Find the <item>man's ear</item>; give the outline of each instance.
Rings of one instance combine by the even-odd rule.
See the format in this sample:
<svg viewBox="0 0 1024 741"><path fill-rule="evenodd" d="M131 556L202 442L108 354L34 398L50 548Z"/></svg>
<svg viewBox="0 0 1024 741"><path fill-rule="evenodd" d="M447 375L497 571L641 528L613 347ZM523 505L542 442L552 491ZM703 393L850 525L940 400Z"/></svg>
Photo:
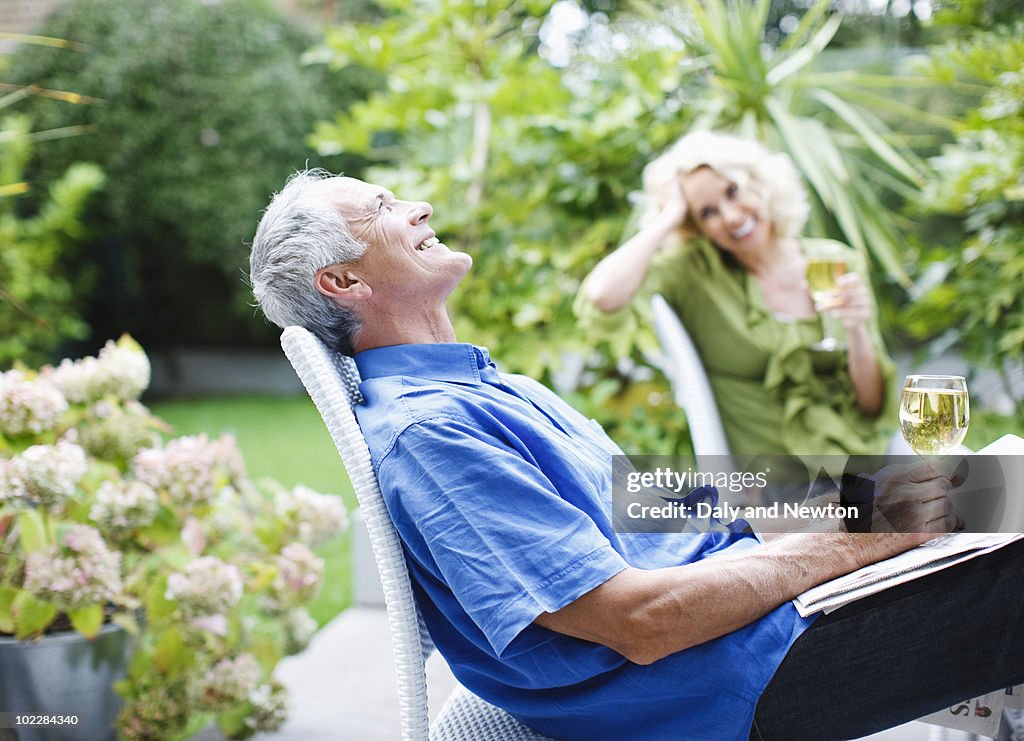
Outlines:
<svg viewBox="0 0 1024 741"><path fill-rule="evenodd" d="M372 294L372 289L357 275L341 265L334 265L322 269L317 272L314 279L314 283L318 292L340 303L347 303L369 299Z"/></svg>

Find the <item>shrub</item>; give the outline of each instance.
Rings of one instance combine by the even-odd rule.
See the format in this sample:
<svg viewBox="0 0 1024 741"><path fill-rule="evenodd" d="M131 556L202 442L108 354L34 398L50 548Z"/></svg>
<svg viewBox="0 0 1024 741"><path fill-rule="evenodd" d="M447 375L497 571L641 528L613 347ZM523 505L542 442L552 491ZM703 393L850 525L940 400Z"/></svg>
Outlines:
<svg viewBox="0 0 1024 741"><path fill-rule="evenodd" d="M304 648L317 628L305 607L323 583L323 563L309 548L335 538L348 524L342 500L298 486L289 491L271 480L255 482L247 476L242 455L230 435L213 440L202 434L160 442L166 426L137 400L150 381L150 364L140 347L127 336L89 357L36 371L17 369L0 374L0 617L0 633L26 639L70 627L92 639L109 619L136 637L129 673L115 687L126 700L116 724L124 738L178 738L196 714L214 714L223 732L234 739L277 728L284 719L285 691L270 675L279 658Z"/></svg>
<svg viewBox="0 0 1024 741"><path fill-rule="evenodd" d="M178 341L226 340L261 328L252 319L240 271L261 208L291 172L302 167L311 153L304 141L312 122L352 96L351 77L326 85L322 69L303 67L298 60L312 39L306 32L282 18L262 0L150 0L143 3L114 0L70 0L48 19L39 33L85 44L82 52L23 46L13 57L8 78L103 99L99 106L63 107L48 99L35 99L27 108L41 128L90 123L92 134L39 146L31 165L30 180L52 183L71 161L97 161L109 177L102 200L86 219L99 236L90 242L89 258L99 264L103 291L91 313L97 337L127 329L149 345ZM319 161L328 166L340 165L340 160Z"/></svg>
<svg viewBox="0 0 1024 741"><path fill-rule="evenodd" d="M12 115L0 120L0 279L0 368L8 367L16 360L32 362L44 359L65 339L85 336L87 328L81 317L81 291L88 283L87 276L70 270L67 261L72 246L83 233L82 215L89 197L103 183L103 174L94 164L78 163L66 168L53 180L47 192L36 199L37 206L29 214L19 208L29 187L22 181L23 169L31 151L28 117Z"/></svg>
<svg viewBox="0 0 1024 741"><path fill-rule="evenodd" d="M967 239L961 244L937 248L931 257L938 257L931 272L932 286L908 315L908 326L918 337L939 337L942 345L953 345L970 359L1000 370L1024 357L1024 177L1024 40L1024 22L998 30L981 32L951 48L940 48L933 54L937 74L985 86L985 96L965 115L963 128L955 144L947 146L934 161L937 178L927 187L922 200L926 212L962 219Z"/></svg>

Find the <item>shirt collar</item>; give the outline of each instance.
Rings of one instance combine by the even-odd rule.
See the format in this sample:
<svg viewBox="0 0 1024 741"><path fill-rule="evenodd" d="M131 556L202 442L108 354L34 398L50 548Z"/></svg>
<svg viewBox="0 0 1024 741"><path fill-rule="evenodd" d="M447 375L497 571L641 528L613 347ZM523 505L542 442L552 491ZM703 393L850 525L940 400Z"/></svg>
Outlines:
<svg viewBox="0 0 1024 741"><path fill-rule="evenodd" d="M374 348L355 354L354 359L362 380L367 380L372 378L403 375L433 380L481 384L481 370L495 367L486 348L464 343L431 343L427 344L407 344Z"/></svg>

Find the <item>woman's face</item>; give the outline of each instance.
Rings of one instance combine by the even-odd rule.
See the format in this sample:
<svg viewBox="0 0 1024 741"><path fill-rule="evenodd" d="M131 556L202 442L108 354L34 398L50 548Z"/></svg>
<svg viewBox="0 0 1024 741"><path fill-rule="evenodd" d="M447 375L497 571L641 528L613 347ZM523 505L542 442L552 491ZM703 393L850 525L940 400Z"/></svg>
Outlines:
<svg viewBox="0 0 1024 741"><path fill-rule="evenodd" d="M687 202L689 213L701 233L722 249L737 255L748 254L763 248L771 238L771 222L763 211L761 200L754 193L709 167L702 167L682 176L681 180L682 190Z"/></svg>

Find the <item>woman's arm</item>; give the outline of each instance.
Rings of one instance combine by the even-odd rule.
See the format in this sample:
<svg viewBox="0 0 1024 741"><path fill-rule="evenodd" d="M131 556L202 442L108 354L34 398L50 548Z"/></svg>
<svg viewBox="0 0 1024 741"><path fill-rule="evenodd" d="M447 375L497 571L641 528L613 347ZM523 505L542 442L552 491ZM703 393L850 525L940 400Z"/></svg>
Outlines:
<svg viewBox="0 0 1024 741"><path fill-rule="evenodd" d="M686 205L680 192L678 200L670 203L634 236L598 263L585 281L585 297L602 312L615 312L630 302L641 286L652 259L671 233L682 224L686 211Z"/></svg>
<svg viewBox="0 0 1024 741"><path fill-rule="evenodd" d="M868 325L872 315L872 303L869 290L856 272L851 272L839 277L839 290L840 302L835 309L830 309L843 323L848 345L848 368L859 408L868 416L877 416L882 410L885 392L883 375L871 337Z"/></svg>

